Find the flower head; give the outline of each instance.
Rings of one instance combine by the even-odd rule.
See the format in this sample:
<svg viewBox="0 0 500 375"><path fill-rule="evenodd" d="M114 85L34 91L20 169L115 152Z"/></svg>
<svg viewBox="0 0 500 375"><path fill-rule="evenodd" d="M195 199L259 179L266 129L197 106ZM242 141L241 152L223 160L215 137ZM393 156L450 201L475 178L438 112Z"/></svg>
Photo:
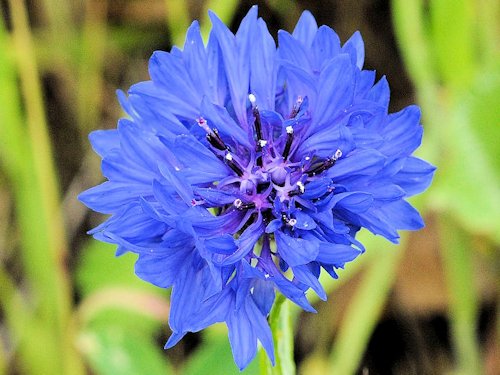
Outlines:
<svg viewBox="0 0 500 375"><path fill-rule="evenodd" d="M94 149L102 158L102 173L109 180L81 194L80 199L93 210L112 216L91 232L96 239L117 244L119 254L129 251L139 254L135 273L145 280L164 288L172 287L169 323L173 333L165 347L171 347L188 332L198 331L216 322L226 322L235 361L243 369L255 355L258 339L274 362L272 335L267 320L277 290L307 311L315 311L305 296L309 288L326 300L326 294L318 279L321 269L336 277L335 269L356 258L364 249L354 236L363 227L394 242L398 241L398 229L419 229L424 225L418 213L405 199L426 189L432 178L434 167L411 155L421 142L422 131L419 108L412 105L397 113L388 114L389 88L385 77L375 83L375 72L362 69L365 49L360 34L356 33L342 46L335 31L326 26L318 27L310 12L304 12L292 34L280 30L277 48L263 20L257 17L257 8L252 7L234 36L214 14L210 15L213 26L208 43L204 46L197 21L189 28L183 50L173 47L172 52L154 52L149 67L151 80L133 85L126 95L119 91L119 99L129 118L120 119L117 129L93 132L90 137Z"/></svg>

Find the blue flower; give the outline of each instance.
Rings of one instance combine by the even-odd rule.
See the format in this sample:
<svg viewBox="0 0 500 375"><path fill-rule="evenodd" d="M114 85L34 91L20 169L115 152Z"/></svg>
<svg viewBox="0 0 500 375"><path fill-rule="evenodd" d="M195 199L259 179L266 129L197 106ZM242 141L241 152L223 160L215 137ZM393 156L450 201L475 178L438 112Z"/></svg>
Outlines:
<svg viewBox="0 0 500 375"><path fill-rule="evenodd" d="M328 297L318 279L321 269L336 277L335 270L364 252L363 245L354 238L361 227L397 243L400 229L416 230L424 226L420 215L405 199L429 187L435 167L411 155L421 143L422 131L419 107L410 106L397 113L388 114L390 91L385 77L375 83L375 72L362 69L365 49L360 34L356 33L342 46L336 33L327 26L318 27L312 15L305 11L292 34L280 30L278 36L278 49L263 20L257 17L257 7L252 7L234 36L214 14L210 14L213 26L208 43L204 46L197 21L189 28L183 50L174 47L171 52L155 52L148 63L151 80L133 85L126 95L119 91L119 99L129 118L120 119L117 129L92 132L89 139L102 159L102 171L107 181L82 193L79 198L91 209L112 216L91 232L97 240L118 244L118 255L130 250L138 255L135 271L139 277L162 288L172 288L169 324L173 333L165 347L172 347L188 332L198 331L216 322L226 322L235 362L241 370L255 357L258 340L274 363L273 339L267 320L277 290L307 311L315 311L305 296L310 288L322 299Z"/></svg>

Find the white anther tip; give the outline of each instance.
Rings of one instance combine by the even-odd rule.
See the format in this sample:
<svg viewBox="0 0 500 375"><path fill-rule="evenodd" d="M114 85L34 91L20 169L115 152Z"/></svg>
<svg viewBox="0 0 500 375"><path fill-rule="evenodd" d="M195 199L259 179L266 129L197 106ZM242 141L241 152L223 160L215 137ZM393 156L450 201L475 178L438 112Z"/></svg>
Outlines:
<svg viewBox="0 0 500 375"><path fill-rule="evenodd" d="M288 225L293 226L295 226L297 222L297 220L293 218L292 218L288 220Z"/></svg>
<svg viewBox="0 0 500 375"><path fill-rule="evenodd" d="M241 207L242 206L242 202L241 199L237 198L239 199L235 199L233 203L233 205L237 208Z"/></svg>
<svg viewBox="0 0 500 375"><path fill-rule="evenodd" d="M267 140L262 140L262 139L258 141L260 147L264 147L266 146L268 142Z"/></svg>
<svg viewBox="0 0 500 375"><path fill-rule="evenodd" d="M256 96L253 94L249 94L248 97L249 101L253 104L255 104L256 100Z"/></svg>
<svg viewBox="0 0 500 375"><path fill-rule="evenodd" d="M233 157L231 153L229 152L227 152L225 156L225 159L229 161L232 161L233 159Z"/></svg>
<svg viewBox="0 0 500 375"><path fill-rule="evenodd" d="M342 151L339 149L337 149L334 155L335 160L336 159L339 159L342 155Z"/></svg>
<svg viewBox="0 0 500 375"><path fill-rule="evenodd" d="M305 188L304 184L300 181L299 181L295 184L298 186L301 193L304 193L305 189Z"/></svg>
<svg viewBox="0 0 500 375"><path fill-rule="evenodd" d="M286 130L287 134L293 134L294 131L292 125L291 127L290 125L286 127Z"/></svg>

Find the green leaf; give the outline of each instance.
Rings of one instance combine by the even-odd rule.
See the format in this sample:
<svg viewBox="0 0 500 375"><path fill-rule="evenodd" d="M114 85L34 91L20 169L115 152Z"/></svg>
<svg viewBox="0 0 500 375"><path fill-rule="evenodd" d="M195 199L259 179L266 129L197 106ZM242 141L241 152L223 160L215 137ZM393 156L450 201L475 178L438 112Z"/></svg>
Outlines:
<svg viewBox="0 0 500 375"><path fill-rule="evenodd" d="M115 326L101 327L97 329L87 330L79 337L79 345L86 356L89 363L93 371L99 375L135 375L139 374L158 375L164 375L173 374L173 371L157 344L139 334L134 334L120 326Z"/></svg>
<svg viewBox="0 0 500 375"><path fill-rule="evenodd" d="M447 123L441 124L443 128L443 139L441 152L443 156L442 160L438 167L434 183L430 190L434 206L442 210L450 210L465 227L476 234L481 234L500 242L500 234L498 230L498 214L500 210L500 178L479 139L478 134L470 120L468 110L465 105L464 101L458 101L454 109L450 111Z"/></svg>
<svg viewBox="0 0 500 375"><path fill-rule="evenodd" d="M76 271L76 280L77 288L82 295L86 296L104 287L121 286L126 286L136 289L150 291L156 293L164 293L163 289L154 286L142 280L134 274L134 264L138 255L131 253L126 253L119 257L115 257L116 245L108 244L91 239L87 244L82 251L81 256Z"/></svg>
<svg viewBox="0 0 500 375"><path fill-rule="evenodd" d="M475 71L474 14L474 2L470 0L431 0L430 4L432 39L434 50L434 54L440 74L445 83L455 88L463 88L468 86L472 79Z"/></svg>
<svg viewBox="0 0 500 375"><path fill-rule="evenodd" d="M491 69L486 69L478 75L471 89L471 93L466 100L466 106L469 107L470 121L478 137L481 147L486 154L496 171L497 176L500 176L500 125L500 64L496 63L498 65Z"/></svg>

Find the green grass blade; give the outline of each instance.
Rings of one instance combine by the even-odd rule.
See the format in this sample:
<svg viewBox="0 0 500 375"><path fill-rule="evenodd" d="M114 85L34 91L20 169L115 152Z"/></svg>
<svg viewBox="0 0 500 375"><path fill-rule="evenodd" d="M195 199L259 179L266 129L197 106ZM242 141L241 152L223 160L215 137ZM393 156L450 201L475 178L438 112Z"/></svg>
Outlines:
<svg viewBox="0 0 500 375"><path fill-rule="evenodd" d="M211 24L208 15L208 10L213 11L222 21L225 25L230 25L233 19L240 1L234 0L225 0L227 1L212 0L206 1L203 13L201 17L200 23L201 33L204 41L208 40L209 33L211 29Z"/></svg>
<svg viewBox="0 0 500 375"><path fill-rule="evenodd" d="M82 374L84 370L74 347L74 333L70 326L72 292L69 277L65 263L67 248L62 217L60 209L58 185L53 160L42 95L42 91L36 65L32 40L27 19L27 11L23 2L12 0L9 2L13 27L12 40L16 55L22 94L26 111L27 131L23 129L10 130L15 136L23 137L15 141L22 149L14 152L25 154L27 162L17 166L19 177L16 181L20 184L14 188L18 199L18 216L23 238L23 258L25 275L36 298L37 312L44 327L53 338L54 342L38 343L48 351L54 349L58 354L59 361L53 361L55 368L53 373ZM20 126L16 122L10 122L8 126Z"/></svg>
<svg viewBox="0 0 500 375"><path fill-rule="evenodd" d="M457 374L481 374L481 362L477 337L478 301L474 284L473 252L470 246L470 239L466 232L457 227L452 218L445 216L440 219L441 239L441 244L444 268L448 287L451 328L454 348L457 360Z"/></svg>
<svg viewBox="0 0 500 375"><path fill-rule="evenodd" d="M191 19L189 13L189 2L182 0L165 0L166 12L167 24L169 31L171 39L172 45L175 45L179 47L183 46L184 42L185 36L186 31L190 24Z"/></svg>
<svg viewBox="0 0 500 375"><path fill-rule="evenodd" d="M396 271L404 250L402 246L398 248L389 245L382 249L378 249L378 256L372 260L345 314L345 319L340 326L337 338L334 343L333 349L330 358L330 373L347 375L354 374L358 367L365 350L366 346L377 323L396 277Z"/></svg>

